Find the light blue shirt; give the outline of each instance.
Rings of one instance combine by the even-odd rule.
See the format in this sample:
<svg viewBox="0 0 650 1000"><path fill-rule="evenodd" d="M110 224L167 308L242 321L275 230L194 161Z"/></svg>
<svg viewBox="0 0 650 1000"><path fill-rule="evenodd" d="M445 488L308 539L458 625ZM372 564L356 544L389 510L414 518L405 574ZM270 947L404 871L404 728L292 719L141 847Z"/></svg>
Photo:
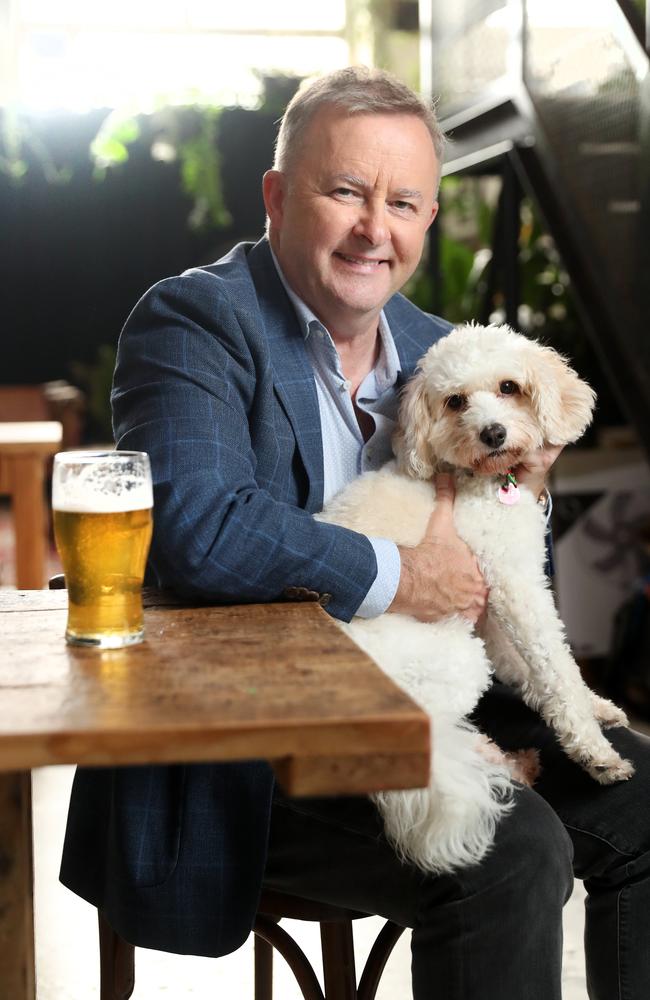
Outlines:
<svg viewBox="0 0 650 1000"><path fill-rule="evenodd" d="M324 504L362 472L378 469L393 457L391 438L396 425L398 401L395 385L401 368L395 344L383 310L380 316L378 327L381 342L379 356L374 369L365 377L356 394L356 403L359 409L371 415L374 421L374 430L368 441L364 441L354 410L349 383L342 372L339 355L329 332L308 307L290 288L274 255L275 266L296 312L313 367L320 415L323 446ZM399 583L401 564L398 548L390 539L369 537L377 559L377 576L356 614L369 619L383 613L391 605Z"/></svg>

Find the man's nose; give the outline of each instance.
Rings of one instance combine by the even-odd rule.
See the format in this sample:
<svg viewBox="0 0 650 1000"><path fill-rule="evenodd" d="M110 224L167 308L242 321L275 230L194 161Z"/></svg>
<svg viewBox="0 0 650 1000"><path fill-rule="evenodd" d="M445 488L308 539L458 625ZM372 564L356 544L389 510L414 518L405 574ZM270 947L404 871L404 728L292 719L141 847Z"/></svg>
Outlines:
<svg viewBox="0 0 650 1000"><path fill-rule="evenodd" d="M390 238L390 231L386 221L384 204L372 201L364 205L361 209L356 223L354 227L354 234L365 239L373 246L379 246L387 242Z"/></svg>

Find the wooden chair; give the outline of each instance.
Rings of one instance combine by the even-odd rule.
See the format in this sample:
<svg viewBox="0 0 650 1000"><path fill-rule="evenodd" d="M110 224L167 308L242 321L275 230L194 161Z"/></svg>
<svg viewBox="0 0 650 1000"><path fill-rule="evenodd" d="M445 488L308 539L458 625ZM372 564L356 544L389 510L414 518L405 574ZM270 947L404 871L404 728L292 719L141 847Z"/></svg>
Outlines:
<svg viewBox="0 0 650 1000"><path fill-rule="evenodd" d="M86 406L84 392L61 379L37 385L0 385L0 421L11 422L36 421L56 421L61 423L63 434L61 446L62 450L77 448L81 439Z"/></svg>
<svg viewBox="0 0 650 1000"><path fill-rule="evenodd" d="M352 921L366 914L277 892L262 892L254 927L254 957L255 977L254 1000L272 1000L273 949L277 950L290 966L305 1000L374 1000L381 976L387 961L404 929L388 920L375 940L357 986L354 954ZM100 974L100 1000L127 1000L133 994L135 979L135 948L116 933L100 910L99 914ZM324 987L323 992L313 968L297 943L278 923L284 918L318 922L320 926ZM49 589L65 589L65 577L61 573L49 579Z"/></svg>
<svg viewBox="0 0 650 1000"><path fill-rule="evenodd" d="M374 1000L383 969L404 928L387 921L374 942L357 986L353 942L352 920L366 915L364 914L275 892L263 892L253 930L255 935L254 950L255 977L254 1000L273 1000L272 977L274 948L280 953L290 966L305 1000ZM132 995L135 982L135 948L118 936L100 911L99 916L101 1000L127 1000ZM283 917L320 923L324 991L320 985L313 968L297 943L279 924Z"/></svg>

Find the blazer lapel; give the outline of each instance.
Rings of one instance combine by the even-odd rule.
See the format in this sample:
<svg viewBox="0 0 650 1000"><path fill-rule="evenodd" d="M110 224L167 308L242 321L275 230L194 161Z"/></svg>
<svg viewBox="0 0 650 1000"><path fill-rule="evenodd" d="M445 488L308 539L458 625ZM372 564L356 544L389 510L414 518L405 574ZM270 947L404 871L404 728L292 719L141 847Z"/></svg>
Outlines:
<svg viewBox="0 0 650 1000"><path fill-rule="evenodd" d="M273 368L273 380L278 395L292 427L309 482L306 510L313 511L321 510L324 490L323 447L319 407L313 372L297 317L275 268L267 240L261 240L248 254L248 262L257 294Z"/></svg>

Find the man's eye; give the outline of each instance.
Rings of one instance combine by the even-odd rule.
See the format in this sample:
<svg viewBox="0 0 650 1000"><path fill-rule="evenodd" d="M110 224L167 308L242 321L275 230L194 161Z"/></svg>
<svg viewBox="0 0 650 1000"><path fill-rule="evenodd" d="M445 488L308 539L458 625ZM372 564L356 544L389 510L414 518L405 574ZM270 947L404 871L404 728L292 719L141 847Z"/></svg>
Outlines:
<svg viewBox="0 0 650 1000"><path fill-rule="evenodd" d="M505 380L500 383L500 393L503 395L511 395L515 394L519 392L519 387L517 383L511 380Z"/></svg>
<svg viewBox="0 0 650 1000"><path fill-rule="evenodd" d="M341 197L348 198L354 196L355 192L351 189L342 187L335 189L334 194Z"/></svg>
<svg viewBox="0 0 650 1000"><path fill-rule="evenodd" d="M393 207L399 211L407 211L413 209L412 203L405 201L399 201L399 200L392 203Z"/></svg>
<svg viewBox="0 0 650 1000"><path fill-rule="evenodd" d="M460 411L465 405L466 401L466 397L460 394L453 394L446 400L446 407L453 411Z"/></svg>

